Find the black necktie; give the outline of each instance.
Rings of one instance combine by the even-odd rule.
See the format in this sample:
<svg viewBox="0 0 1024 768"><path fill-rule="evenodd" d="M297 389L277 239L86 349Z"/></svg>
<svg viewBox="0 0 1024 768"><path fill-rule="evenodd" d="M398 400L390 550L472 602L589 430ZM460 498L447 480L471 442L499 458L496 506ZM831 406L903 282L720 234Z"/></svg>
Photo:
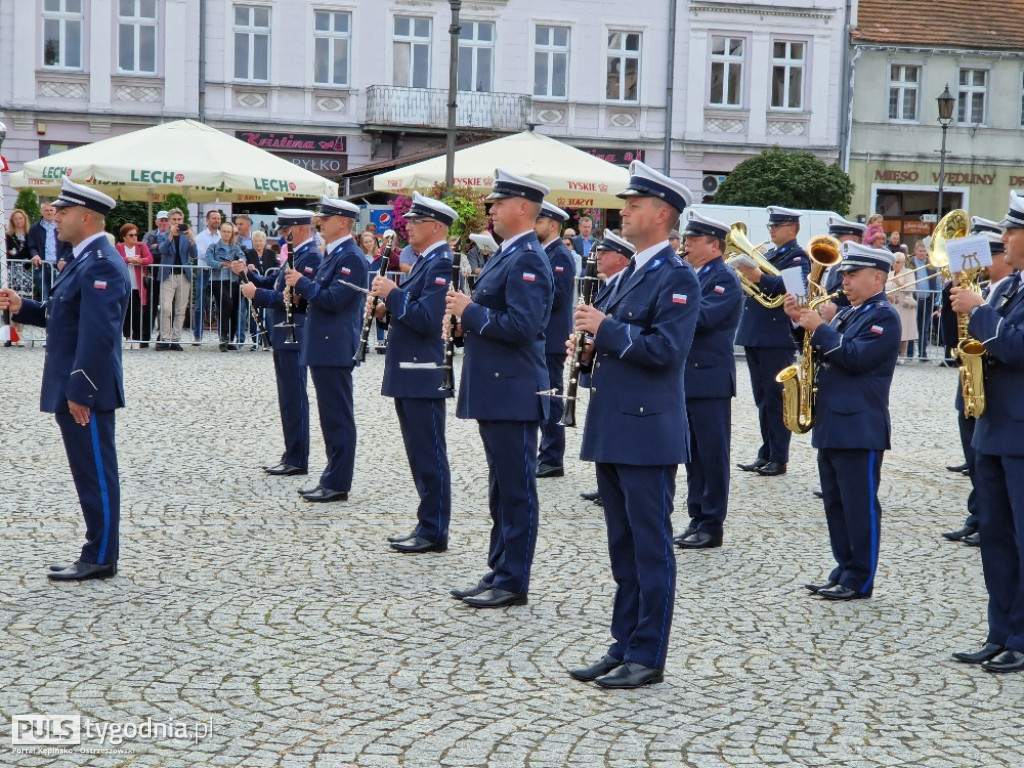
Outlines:
<svg viewBox="0 0 1024 768"><path fill-rule="evenodd" d="M636 265L635 256L630 259L629 264L623 271L616 284L613 296L618 294L622 290L626 283L635 272Z"/></svg>

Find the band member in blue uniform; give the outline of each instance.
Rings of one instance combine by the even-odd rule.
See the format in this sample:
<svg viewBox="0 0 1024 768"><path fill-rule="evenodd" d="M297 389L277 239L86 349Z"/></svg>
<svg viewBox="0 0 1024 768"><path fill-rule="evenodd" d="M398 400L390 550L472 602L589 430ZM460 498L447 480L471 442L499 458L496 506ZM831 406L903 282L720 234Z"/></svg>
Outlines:
<svg viewBox="0 0 1024 768"><path fill-rule="evenodd" d="M490 258L477 277L472 297L450 290L446 300L446 311L460 319L465 348L457 406L457 417L477 420L489 470L489 504L492 523L487 572L473 588L452 590L452 595L479 609L526 604L539 520L536 484L536 463L539 425L547 415L549 399L538 394L547 388L548 377L544 361L544 332L549 319L552 296L552 277L549 260L532 229L548 187L498 168L493 191L486 199L491 202L490 216L495 233L504 239L500 251Z"/></svg>
<svg viewBox="0 0 1024 768"><path fill-rule="evenodd" d="M880 537L880 508L877 495L884 451L890 448L889 392L899 350L901 331L899 316L885 295L885 282L895 259L892 252L848 242L842 244L843 289L850 303L827 324L816 311L798 305L789 295L783 308L797 326L796 334L810 333L817 369L812 444L818 451L818 467L832 551L837 564L824 584L806 584L808 590L830 600L849 600L871 597L874 588Z"/></svg>
<svg viewBox="0 0 1024 768"><path fill-rule="evenodd" d="M971 488L966 504L968 513L961 529L941 533L944 538L951 541L961 541L970 546L977 546L981 543L978 534L978 498L976 474L974 470L975 452L972 444L976 418L965 418L961 381L957 378L954 403L957 413L958 431ZM990 305L999 307L1002 293L1010 285L1006 279L1013 272L1013 268L1005 257L1005 247L1002 241L1003 230L996 222L972 216L970 231L972 235L983 234L988 237L992 264L987 270L990 285L982 290L982 295Z"/></svg>
<svg viewBox="0 0 1024 768"><path fill-rule="evenodd" d="M565 370L565 343L572 329L576 267L575 259L561 240L561 227L570 218L567 212L547 202L542 202L542 208L534 226L534 230L548 257L553 278L553 295L550 318L545 333L545 355L549 387L557 395L563 394L563 381ZM564 409L564 402L558 396L550 398L548 415L541 426L540 451L538 457L537 478L562 477L564 472L565 427L560 425Z"/></svg>
<svg viewBox="0 0 1024 768"><path fill-rule="evenodd" d="M637 161L631 163L629 187L618 195L626 200L622 213L622 235L638 249L604 307L578 306L574 315L576 328L594 337L587 354L593 362L592 385L580 458L595 462L606 522L611 569L616 586L611 625L612 643L603 658L591 666L570 671L571 677L611 688L631 688L663 681L675 594L675 565L671 517L678 464L690 461L685 403L685 367L699 313L700 287L694 270L677 255L667 240L693 195L685 186Z"/></svg>
<svg viewBox="0 0 1024 768"><path fill-rule="evenodd" d="M823 279L825 294L841 293L829 302L820 306L820 314L826 321L830 320L840 308L849 306L849 301L844 294L840 292L842 288L843 272L835 265L828 268ZM841 243L849 241L861 243L867 224L849 221L837 216L830 216L828 220L828 234L833 237Z"/></svg>
<svg viewBox="0 0 1024 768"><path fill-rule="evenodd" d="M699 315L685 370L686 410L690 433L690 460L686 463L688 527L674 540L678 547L685 549L715 548L721 545L728 506L730 478L731 401L736 393L736 369L733 343L742 307L743 295L738 278L722 259L730 226L688 209L684 232L684 259L696 270L700 286Z"/></svg>
<svg viewBox="0 0 1024 768"><path fill-rule="evenodd" d="M793 363L796 349L789 321L782 307L771 309L763 306L752 296L746 296L735 343L744 347L754 400L757 406L762 442L754 462L737 465L742 469L765 476L780 475L786 473L791 433L784 425L782 415L782 386L774 379L779 371ZM769 232L774 248L765 254L765 258L780 271L796 266L801 268L805 277L809 272L809 259L796 240L800 228L798 211L770 205L767 209L769 216ZM739 266L738 270L768 298L780 297L785 291L782 277L769 275L756 268Z"/></svg>
<svg viewBox="0 0 1024 768"><path fill-rule="evenodd" d="M277 274L262 276L253 266L248 268L249 282L241 285L241 294L257 307L269 307L271 323L270 333L285 449L278 464L264 467L266 474L278 476L305 475L308 470L309 444L309 408L307 388L307 368L299 362L301 340L306 316L306 302L292 294L291 316L294 328L286 327L288 315L285 310L285 270L281 269ZM307 277L315 276L322 258L313 237L310 211L299 209L276 209L280 234L287 239L294 269ZM237 260L230 265L233 272L240 274L247 269L245 262ZM295 343L289 341L294 333Z"/></svg>
<svg viewBox="0 0 1024 768"><path fill-rule="evenodd" d="M120 486L115 439L115 410L124 405L121 347L123 323L131 293L129 269L104 234L105 217L115 206L115 200L98 191L63 179L60 197L55 202L58 239L71 245L74 257L54 279L48 300L41 304L21 297L10 289L0 290L0 310L11 309L13 321L47 327L47 341L40 405L41 411L55 414L84 516L87 538L76 563L51 566L48 578L63 581L107 578L116 575L119 552Z"/></svg>
<svg viewBox="0 0 1024 768"><path fill-rule="evenodd" d="M442 336L446 292L452 279L452 252L447 243L448 228L458 217L456 211L442 202L414 193L412 204L405 216L409 242L418 258L400 287L387 277L374 276L371 295L384 299L377 307L377 319L390 318L384 375L381 394L393 398L410 468L419 498L416 526L409 535L389 537L393 549L407 554L447 550L451 512L451 485L446 440L446 418L445 399L453 394L441 386L445 351Z"/></svg>
<svg viewBox="0 0 1024 768"><path fill-rule="evenodd" d="M1011 191L1009 212L1001 223L1007 259L1018 273L1011 279L996 306L988 305L979 294L957 287L950 292L953 311L969 315L968 334L985 344L987 363L984 376L986 408L976 421L973 441L979 498L978 512L983 570L988 594L988 634L984 646L976 651L953 654L961 662L979 664L989 672L1024 671L1024 442L1020 438L1020 424L1024 417L1024 303L1019 270L1024 268L1024 200Z"/></svg>
<svg viewBox="0 0 1024 768"><path fill-rule="evenodd" d="M319 418L326 448L327 464L317 486L299 491L308 502L326 502L347 499L352 484L357 433L353 409L352 370L361 332L364 298L361 288L367 284L367 261L351 235L359 212L358 206L343 200L322 197L317 217L326 248L325 255L314 275L307 275L297 269L285 270L285 284L307 302L307 317L300 348L299 364L307 366L316 389Z"/></svg>

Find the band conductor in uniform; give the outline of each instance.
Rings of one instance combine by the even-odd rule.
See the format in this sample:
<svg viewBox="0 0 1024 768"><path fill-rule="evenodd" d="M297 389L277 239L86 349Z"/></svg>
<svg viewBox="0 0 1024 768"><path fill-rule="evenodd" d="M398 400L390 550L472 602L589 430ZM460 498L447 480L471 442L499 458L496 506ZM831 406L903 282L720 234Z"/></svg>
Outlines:
<svg viewBox="0 0 1024 768"><path fill-rule="evenodd" d="M780 371L794 362L796 349L790 323L782 307L770 308L763 305L753 296L746 296L735 343L744 347L754 400L757 406L762 442L754 462L738 465L741 469L765 476L784 475L788 461L791 432L784 426L782 388L775 378ZM800 228L798 211L770 205L767 209L769 217L768 230L774 247L763 256L779 271L796 266L801 268L805 280L810 270L809 258L796 241ZM785 295L783 277L768 274L756 268L738 266L737 270L758 287L762 295L770 299Z"/></svg>
<svg viewBox="0 0 1024 768"><path fill-rule="evenodd" d="M545 333L545 356L549 387L556 396L550 399L548 417L542 422L537 471L537 478L561 477L564 473L565 427L560 424L564 409L562 396L565 367L565 342L571 332L576 270L576 260L561 240L561 229L569 217L568 213L545 200L534 226L534 230L549 260L553 281L553 296L550 317Z"/></svg>
<svg viewBox="0 0 1024 768"><path fill-rule="evenodd" d="M285 448L278 464L264 467L265 473L276 476L306 475L308 469L310 437L309 428L309 407L307 387L307 367L300 363L301 340L305 323L307 304L295 294L286 297L285 269L281 269L277 274L262 276L253 266L248 268L248 283L242 283L241 294L257 307L270 307L272 327L270 332L280 412ZM280 234L287 239L295 271L310 278L317 273L321 260L313 235L311 211L300 209L275 209ZM247 270L245 261L235 260L229 263L232 271L238 275ZM285 309L285 300L290 300L293 328L286 328L288 314ZM292 334L298 343L290 342Z"/></svg>
<svg viewBox="0 0 1024 768"><path fill-rule="evenodd" d="M978 651L954 653L954 658L965 663L980 664L988 672L1024 671L1024 443L1020 438L1020 424L1024 417L1024 300L1019 269L1024 268L1024 200L1011 191L1008 215L1001 222L1006 258L1016 270L995 306L970 290L957 287L951 291L952 308L957 313L969 315L968 333L985 345L987 362L984 375L985 409L976 419L973 442L979 499L978 519L983 570L988 596L988 632L985 643Z"/></svg>
<svg viewBox="0 0 1024 768"><path fill-rule="evenodd" d="M117 204L107 195L64 178L59 198L55 202L58 239L72 245L74 257L55 279L47 301L41 304L21 297L10 289L0 290L0 310L10 309L13 320L47 328L47 337L40 406L43 412L55 414L84 516L87 540L74 564L50 566L49 580L65 581L107 578L116 575L119 555L120 486L115 439L115 410L124 406L122 358L122 329L131 294L129 270L104 233L105 217Z"/></svg>
<svg viewBox="0 0 1024 768"><path fill-rule="evenodd" d="M806 584L811 592L831 600L870 598L874 589L880 538L880 508L877 495L884 451L890 447L889 393L900 345L901 328L898 314L886 298L885 283L894 262L893 253L847 241L842 247L843 289L851 304L826 323L816 311L797 304L793 296L786 297L785 312L797 324L800 335L811 333L810 343L817 361L815 412L812 445L818 449L818 467L832 552L837 564L824 584Z"/></svg>
<svg viewBox="0 0 1024 768"><path fill-rule="evenodd" d="M308 366L317 394L318 413L326 449L327 463L317 486L299 491L308 502L323 502L347 500L353 477L357 432L354 418L352 372L361 331L364 301L362 289L367 283L367 261L351 235L359 212L358 206L343 200L322 197L317 217L326 247L325 255L314 275L307 275L297 269L285 270L285 283L307 302L307 317L300 348L299 364Z"/></svg>
<svg viewBox="0 0 1024 768"><path fill-rule="evenodd" d="M630 166L630 185L623 192L622 235L638 249L603 307L578 306L574 312L575 328L594 338L586 355L593 363L592 383L580 458L594 462L606 521L611 569L616 586L611 625L612 643L604 656L592 666L569 671L572 677L610 688L632 688L662 681L674 606L676 573L671 518L678 465L690 460L684 382L686 363L698 317L701 290L695 271L674 252L667 238L692 198L690 189L636 160ZM572 353L574 338L567 346Z"/></svg>
<svg viewBox="0 0 1024 768"><path fill-rule="evenodd" d="M500 250L489 259L477 277L471 298L453 290L447 294L446 309L460 319L465 348L457 405L457 417L477 420L489 471L489 505L492 522L487 572L473 588L452 590L452 595L479 609L526 604L539 520L536 471L539 426L547 415L549 399L539 394L547 388L544 332L549 319L552 296L552 277L549 260L532 229L548 187L498 168L492 193L488 197L493 230L504 239Z"/></svg>
<svg viewBox="0 0 1024 768"><path fill-rule="evenodd" d="M414 193L412 204L405 216L409 242L416 254L416 261L400 287L386 276L374 276L370 294L384 300L377 307L377 318L390 317L381 395L393 398L410 468L419 498L416 527L408 535L389 537L392 549L405 553L442 552L447 550L451 512L451 485L446 440L446 400L452 393L441 386L445 354L442 327L445 311L445 297L451 280L453 254L447 243L448 229L458 217L457 212L445 203Z"/></svg>
<svg viewBox="0 0 1024 768"><path fill-rule="evenodd" d="M696 271L700 286L699 315L685 370L686 409L690 436L690 460L686 463L688 527L674 541L682 549L714 548L721 545L728 506L730 477L731 402L736 393L736 369L733 345L742 307L743 295L738 278L724 262L725 240L731 230L728 225L691 210L686 211L686 226L683 232L684 258Z"/></svg>

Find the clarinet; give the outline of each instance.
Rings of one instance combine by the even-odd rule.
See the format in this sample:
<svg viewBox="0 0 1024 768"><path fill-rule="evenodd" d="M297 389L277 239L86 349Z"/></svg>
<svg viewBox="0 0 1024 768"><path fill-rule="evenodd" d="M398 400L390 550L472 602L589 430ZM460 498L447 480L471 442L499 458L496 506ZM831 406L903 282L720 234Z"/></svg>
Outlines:
<svg viewBox="0 0 1024 768"><path fill-rule="evenodd" d="M250 300L249 304L251 315L257 327L259 335L264 337L269 341L270 337L263 323L259 313L254 303ZM239 279L242 284L249 284L251 281L245 269L238 275Z"/></svg>
<svg viewBox="0 0 1024 768"><path fill-rule="evenodd" d="M295 333L296 328L292 303L292 289L285 283L282 291L285 314L285 323L278 326L288 328L288 334L283 344L294 345L299 343ZM294 269L294 254L292 246L292 239L289 235L286 244L288 247L288 253L286 263L286 269Z"/></svg>
<svg viewBox="0 0 1024 768"><path fill-rule="evenodd" d="M575 347L570 366L569 375L564 397L565 405L563 415L559 423L562 427L575 427L577 394L583 355L585 348L587 335L585 331L577 331L574 335ZM597 262L595 258L586 258L585 263L585 270L581 288L579 302L580 306L592 304L596 295L598 283L597 272Z"/></svg>
<svg viewBox="0 0 1024 768"><path fill-rule="evenodd" d="M454 352L458 321L457 316L453 314L446 317L444 345L444 355L442 381L439 390L443 391L454 392L455 387L454 378ZM452 268L450 290L458 291L461 277L461 253L455 252L452 258Z"/></svg>
<svg viewBox="0 0 1024 768"><path fill-rule="evenodd" d="M374 295L367 305L364 316L359 346L352 359L358 362L365 362L368 345L368 341L374 319L374 314L381 301L380 297ZM390 252L393 235L388 235L385 239L380 251L381 261L377 274L381 277L385 277L389 264L388 253Z"/></svg>

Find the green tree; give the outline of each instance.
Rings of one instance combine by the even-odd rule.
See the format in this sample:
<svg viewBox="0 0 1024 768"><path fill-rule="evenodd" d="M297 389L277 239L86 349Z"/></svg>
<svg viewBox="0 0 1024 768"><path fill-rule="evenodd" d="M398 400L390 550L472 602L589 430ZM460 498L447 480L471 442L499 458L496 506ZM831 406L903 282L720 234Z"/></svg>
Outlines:
<svg viewBox="0 0 1024 768"><path fill-rule="evenodd" d="M761 207L772 205L803 209L831 210L843 216L848 216L855 185L837 164L827 165L809 152L788 150L776 146L739 164L719 186L714 199L715 204L755 206Z"/></svg>
<svg viewBox="0 0 1024 768"><path fill-rule="evenodd" d="M432 198L439 199L454 209L459 214L459 219L454 222L449 231L449 235L461 238L460 247L464 248L469 234L480 232L486 229L487 221L486 206L484 202L485 194L467 186L457 186L450 189L442 182L434 185L427 195Z"/></svg>
<svg viewBox="0 0 1024 768"><path fill-rule="evenodd" d="M24 210L28 216L30 223L34 223L41 218L41 212L37 194L32 188L24 188L19 191L16 201L15 207Z"/></svg>
<svg viewBox="0 0 1024 768"><path fill-rule="evenodd" d="M169 193L162 205L163 210L170 210L177 207L183 211L185 223L191 226L188 204L188 200L181 194L177 193Z"/></svg>
<svg viewBox="0 0 1024 768"><path fill-rule="evenodd" d="M120 229L125 223L132 223L140 229L140 235L149 230L148 219L148 207L146 202L120 200L115 207L106 217L106 230L117 237Z"/></svg>

